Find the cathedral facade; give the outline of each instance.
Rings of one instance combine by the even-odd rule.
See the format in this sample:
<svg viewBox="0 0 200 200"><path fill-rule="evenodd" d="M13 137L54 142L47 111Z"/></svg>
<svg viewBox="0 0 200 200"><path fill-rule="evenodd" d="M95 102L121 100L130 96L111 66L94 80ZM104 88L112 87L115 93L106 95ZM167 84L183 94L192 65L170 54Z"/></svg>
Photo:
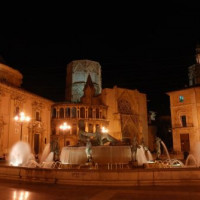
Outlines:
<svg viewBox="0 0 200 200"><path fill-rule="evenodd" d="M132 90L121 88L115 86L112 88L106 88L102 89L101 76L101 65L97 62L86 60L79 60L70 62L67 67L66 88L66 102L56 103L52 106L52 134L58 138L60 146L67 145L73 145L77 144L79 127L78 126L78 120L84 120L85 126L85 131L89 133L95 133L98 127L108 129L110 135L117 139L122 141L127 144L131 144L134 136L138 137L138 141L144 140L148 144L147 108L146 99L146 95L141 93L137 90ZM64 121L72 128L65 132L59 128Z"/></svg>

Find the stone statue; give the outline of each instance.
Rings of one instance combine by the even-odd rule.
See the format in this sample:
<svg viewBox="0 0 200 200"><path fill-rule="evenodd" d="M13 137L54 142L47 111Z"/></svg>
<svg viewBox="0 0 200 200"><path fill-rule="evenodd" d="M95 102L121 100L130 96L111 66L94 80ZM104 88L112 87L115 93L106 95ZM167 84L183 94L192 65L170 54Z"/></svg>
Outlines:
<svg viewBox="0 0 200 200"><path fill-rule="evenodd" d="M95 137L95 133L91 133L85 132L85 127L84 120L79 120L78 125L79 123L79 130L78 137L79 135L78 144L80 146L85 145L91 137Z"/></svg>
<svg viewBox="0 0 200 200"><path fill-rule="evenodd" d="M55 153L54 154L54 161L60 160L59 159L59 155L60 151L58 142L58 138L56 137L54 138L52 138L50 145L51 152Z"/></svg>
<svg viewBox="0 0 200 200"><path fill-rule="evenodd" d="M155 159L160 159L161 151L161 147L160 142L161 144L161 139L158 137L156 137L156 150L157 158Z"/></svg>
<svg viewBox="0 0 200 200"><path fill-rule="evenodd" d="M100 126L97 126L96 128L96 132L94 133L90 133L85 131L85 127L84 120L79 120L79 139L78 144L79 146L84 145L86 145L88 140L88 138L89 138L92 144L95 145L103 145L107 142L108 142L112 143L110 144L119 143L119 141L114 138L110 135L106 133L102 133L100 129Z"/></svg>
<svg viewBox="0 0 200 200"><path fill-rule="evenodd" d="M92 162L92 144L89 138L87 140L86 147L85 151L87 156L87 162Z"/></svg>
<svg viewBox="0 0 200 200"><path fill-rule="evenodd" d="M132 159L133 163L134 162L136 161L136 157L138 145L137 138L138 137L134 136L133 139L131 147Z"/></svg>
<svg viewBox="0 0 200 200"><path fill-rule="evenodd" d="M141 144L146 152L149 151L148 147L146 146L144 142L144 138L141 139Z"/></svg>

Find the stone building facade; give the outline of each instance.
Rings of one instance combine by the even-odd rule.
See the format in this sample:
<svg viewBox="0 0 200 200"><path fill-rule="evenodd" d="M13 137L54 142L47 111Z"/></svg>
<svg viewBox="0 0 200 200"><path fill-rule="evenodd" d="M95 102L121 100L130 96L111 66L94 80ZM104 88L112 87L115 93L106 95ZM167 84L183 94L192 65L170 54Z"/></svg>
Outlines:
<svg viewBox="0 0 200 200"><path fill-rule="evenodd" d="M22 132L22 140L28 142L31 146L33 152L37 154L41 153L46 143L50 142L50 130L51 132L50 122L51 106L53 102L32 93L26 91L21 88L21 85L23 76L19 71L15 70L8 66L0 63L0 156L8 154L10 149L16 142L20 140L20 136ZM22 131L20 123L16 122L14 119L14 117L23 111L26 115L30 116L31 120L29 123L22 123Z"/></svg>
<svg viewBox="0 0 200 200"><path fill-rule="evenodd" d="M72 61L67 67L66 94L66 102L55 103L52 108L52 135L57 136L60 146L67 145L76 145L78 138L77 134L79 130L78 126L78 122L81 118L85 123L85 131L92 133L96 131L98 125L100 128L104 127L108 129L110 135L119 140L121 140L128 144L132 142L133 137L136 136L140 142L143 138L148 145L147 108L146 99L146 95L139 92L139 91L115 87L102 89L101 80L101 67L99 63L87 60L80 60L76 61ZM71 130L64 132L58 128L64 121L71 126Z"/></svg>
<svg viewBox="0 0 200 200"><path fill-rule="evenodd" d="M148 146L148 132L147 117L147 113L146 94L141 93L137 90L133 90L115 87L111 88L107 88L103 89L102 94L102 98L103 102L108 108L107 112L108 128L112 136L118 139L123 141L128 144L131 144L134 136L136 136L139 142L143 139Z"/></svg>
<svg viewBox="0 0 200 200"><path fill-rule="evenodd" d="M169 92L168 94L170 98L171 118L173 138L173 147L174 151L179 152L188 152L192 150L194 146L195 142L200 141L200 114L199 116L200 110L200 87L193 87L189 88L186 88L181 90Z"/></svg>
<svg viewBox="0 0 200 200"><path fill-rule="evenodd" d="M83 120L86 132L92 133L96 132L98 127L102 128L104 127L109 130L109 134L115 138L123 141L127 144L131 144L135 135L140 143L144 138L145 143L148 144L147 112L146 95L138 91L115 87L102 89L101 76L101 65L97 62L86 60L79 60L77 61L72 61L67 67L66 94L66 100L62 102L54 102L22 89L21 86L23 75L19 72L4 64L0 64L0 157L4 154L8 154L10 149L20 138L22 132L22 140L28 142L32 148L32 152L36 154L41 154L46 144L50 143L50 141L56 139L58 142L60 149L64 146L71 145L77 145L79 128L78 124L79 120ZM31 122L21 124L15 121L14 117L20 113L22 111L31 118ZM64 122L71 126L71 130L65 131L61 130L60 127Z"/></svg>
<svg viewBox="0 0 200 200"><path fill-rule="evenodd" d="M191 87L181 89L176 91L172 91L167 93L170 97L171 120L172 125L173 145L173 149L178 152L188 152L193 150L194 144L200 140L200 85L199 87L200 81L200 49L197 45L196 54L196 63L188 68L189 72L189 86Z"/></svg>

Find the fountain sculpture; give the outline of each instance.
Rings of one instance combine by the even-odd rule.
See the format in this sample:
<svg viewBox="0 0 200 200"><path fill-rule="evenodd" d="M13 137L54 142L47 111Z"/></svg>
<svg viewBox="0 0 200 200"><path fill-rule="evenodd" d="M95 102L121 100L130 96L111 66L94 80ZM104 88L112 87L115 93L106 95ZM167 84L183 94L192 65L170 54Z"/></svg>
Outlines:
<svg viewBox="0 0 200 200"><path fill-rule="evenodd" d="M164 167L182 167L184 166L182 162L176 159L170 159L168 151L163 141L158 137L156 139L156 160L154 161L151 153L148 148L144 143L144 140L142 140L140 145L136 136L133 137L132 145L125 145L121 142L115 139L107 133L102 133L98 126L95 133L89 133L85 131L84 122L83 120L79 120L79 139L76 146L71 146L63 147L61 152L59 155L59 147L57 139L52 140L51 143L46 145L42 154L39 162L36 161L31 151L29 144L21 141L15 144L12 149L9 157L10 161L10 165L14 166L31 167L40 167L50 168L63 165L83 165L87 166L106 165L110 166L109 169L113 165L126 165L130 167L141 167L143 166L157 168ZM163 160L160 159L161 151L161 144L167 155L167 159ZM199 167L199 160L194 159L195 165ZM197 155L198 153L194 154ZM192 156L188 157L191 158Z"/></svg>

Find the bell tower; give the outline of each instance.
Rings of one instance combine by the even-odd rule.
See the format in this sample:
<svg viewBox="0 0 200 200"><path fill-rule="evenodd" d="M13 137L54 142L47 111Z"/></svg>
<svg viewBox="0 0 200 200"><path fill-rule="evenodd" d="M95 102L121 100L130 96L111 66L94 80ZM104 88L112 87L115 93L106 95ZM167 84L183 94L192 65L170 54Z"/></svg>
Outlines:
<svg viewBox="0 0 200 200"><path fill-rule="evenodd" d="M196 64L193 65L188 68L189 74L188 72L189 80L189 86L199 85L200 83L200 47L199 43L196 47Z"/></svg>
<svg viewBox="0 0 200 200"><path fill-rule="evenodd" d="M66 86L66 100L70 102L80 102L81 98L84 94L84 89L87 82L88 76L90 77L90 81L91 81L94 87L95 91L95 95L96 95L100 94L102 89L101 74L101 66L98 62L89 60L77 60L70 62L67 66Z"/></svg>

